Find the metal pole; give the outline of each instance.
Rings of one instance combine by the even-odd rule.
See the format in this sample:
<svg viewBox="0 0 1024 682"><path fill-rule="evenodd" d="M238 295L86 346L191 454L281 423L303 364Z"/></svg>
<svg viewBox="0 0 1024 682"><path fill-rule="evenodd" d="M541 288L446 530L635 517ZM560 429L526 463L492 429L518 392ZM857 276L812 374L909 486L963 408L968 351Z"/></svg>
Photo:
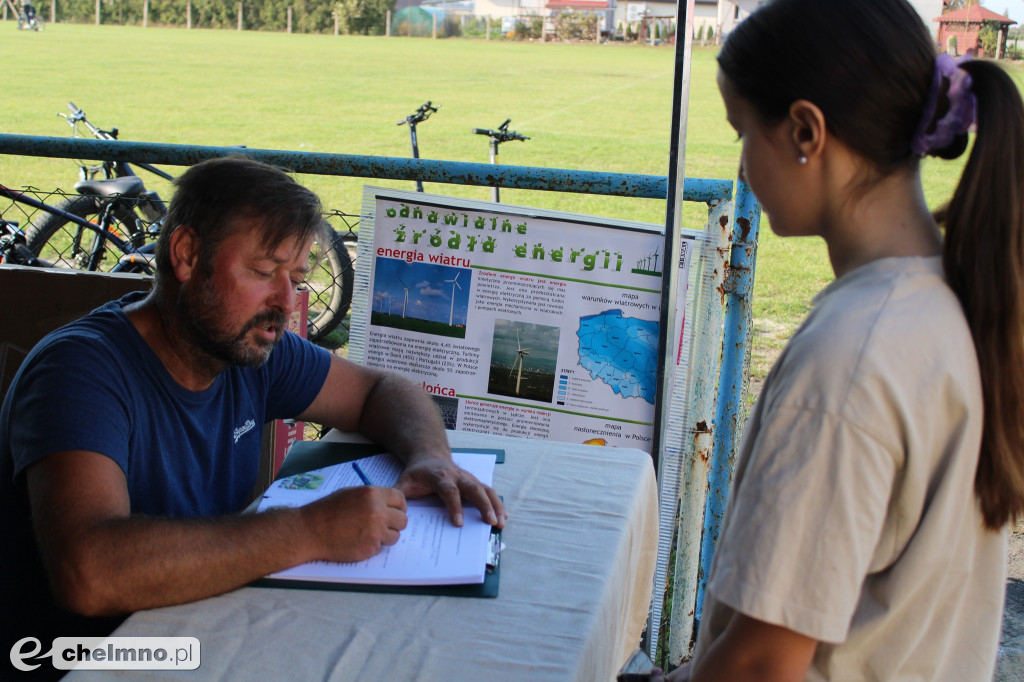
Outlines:
<svg viewBox="0 0 1024 682"><path fill-rule="evenodd" d="M662 279L662 306L659 331L659 371L652 445L654 465L660 481L663 477L664 432L676 362L675 346L671 336L675 328L678 270L680 256L679 233L684 196L685 154L691 59L691 34L694 0L677 0L677 26L686 26L684 40L676 42L674 73L672 123L669 159L664 250L664 273ZM662 518L673 518L678 501L678 491L668 491L660 484ZM659 565L667 560L672 537L671 525L662 521L659 542ZM660 573L656 577L652 614L660 613L664 589L664 575ZM649 652L653 652L659 633L651 631L662 624L652 622L645 632ZM675 492L671 499L666 499L666 493Z"/></svg>
<svg viewBox="0 0 1024 682"><path fill-rule="evenodd" d="M499 152L498 149L498 142L495 138L491 138L490 143L490 161L492 165L497 165ZM497 186L492 186L491 197L492 201L496 203L500 202L499 189Z"/></svg>
<svg viewBox="0 0 1024 682"><path fill-rule="evenodd" d="M499 186L509 188L657 199L666 199L666 176L506 165L496 167L491 164L408 158L292 151L241 147L173 144L130 141L4 134L0 132L0 154L22 155L52 158L110 160L184 166L190 166L205 160L232 155L241 155L298 173L428 182L480 186ZM687 178L684 187L684 200L705 203L732 196L733 182L728 180Z"/></svg>
<svg viewBox="0 0 1024 682"><path fill-rule="evenodd" d="M419 159L418 141L416 129L416 123L410 122L409 124L412 153L413 159ZM424 192L424 188L421 180L416 178L416 192Z"/></svg>
<svg viewBox="0 0 1024 682"><path fill-rule="evenodd" d="M736 452L739 446L744 412L743 403L744 373L747 362L747 343L751 319L751 291L753 287L759 224L760 208L748 185L738 182L733 236L728 273L725 284L725 316L722 355L715 420L715 435L709 472L707 502L704 514L704 527L701 551L700 574L694 619L699 628L707 581L728 500Z"/></svg>
<svg viewBox="0 0 1024 682"><path fill-rule="evenodd" d="M677 26L685 25L684 40L676 40L673 106L668 175L669 193L666 209L665 252L665 263L679 263L679 233L684 189L685 151L688 101L689 97L691 36L688 26L692 26L693 0L679 0L677 7ZM662 372L659 378L656 404L660 406L655 415L652 454L655 459L655 467L660 473L659 464L664 445L664 421L666 414L666 399L671 389L671 368L676 365L675 352L670 335L674 327L676 288L676 268L666 267L662 282L664 304L661 313L659 348Z"/></svg>

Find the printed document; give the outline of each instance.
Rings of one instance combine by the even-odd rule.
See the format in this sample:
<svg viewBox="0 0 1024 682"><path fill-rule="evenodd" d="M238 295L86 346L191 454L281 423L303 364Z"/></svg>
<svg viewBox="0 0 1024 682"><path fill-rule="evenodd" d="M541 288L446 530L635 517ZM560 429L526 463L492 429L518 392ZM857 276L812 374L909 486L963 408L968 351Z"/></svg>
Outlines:
<svg viewBox="0 0 1024 682"><path fill-rule="evenodd" d="M401 532L399 542L367 560L355 563L311 562L273 574L268 578L379 585L441 585L478 584L484 581L490 541L491 529L474 506L464 506L464 525L460 528L451 523L447 510L438 498L433 496L408 501L408 526ZM402 463L390 454L381 454L288 477L277 481L267 490L258 507L260 512L279 507L300 507L342 488L363 485L363 475L374 485L394 486L402 471ZM495 455L491 453L453 452L454 461L487 485L492 485Z"/></svg>

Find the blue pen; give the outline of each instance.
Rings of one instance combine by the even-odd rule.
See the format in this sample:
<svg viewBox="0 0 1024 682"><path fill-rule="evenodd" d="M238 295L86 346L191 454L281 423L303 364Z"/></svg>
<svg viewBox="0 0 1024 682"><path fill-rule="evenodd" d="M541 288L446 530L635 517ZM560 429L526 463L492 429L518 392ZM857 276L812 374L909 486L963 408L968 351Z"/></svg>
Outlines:
<svg viewBox="0 0 1024 682"><path fill-rule="evenodd" d="M357 463L353 462L352 466L356 473L365 485L373 485L373 484L362 469Z"/></svg>

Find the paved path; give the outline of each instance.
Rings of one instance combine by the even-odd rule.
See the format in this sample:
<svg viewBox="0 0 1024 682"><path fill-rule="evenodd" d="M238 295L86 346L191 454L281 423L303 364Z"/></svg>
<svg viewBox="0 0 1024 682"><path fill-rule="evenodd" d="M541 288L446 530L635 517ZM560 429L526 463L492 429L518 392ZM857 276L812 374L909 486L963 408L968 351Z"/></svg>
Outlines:
<svg viewBox="0 0 1024 682"><path fill-rule="evenodd" d="M1000 652L994 681L999 682L1024 682L1024 524L1021 524L1015 532L1011 534L1009 545L1006 597Z"/></svg>

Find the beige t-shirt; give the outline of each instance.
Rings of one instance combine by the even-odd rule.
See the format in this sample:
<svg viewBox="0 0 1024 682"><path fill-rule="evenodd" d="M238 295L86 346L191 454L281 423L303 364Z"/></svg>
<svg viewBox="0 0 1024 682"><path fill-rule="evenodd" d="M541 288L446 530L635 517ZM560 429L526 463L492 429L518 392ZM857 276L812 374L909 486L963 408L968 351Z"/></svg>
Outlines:
<svg viewBox="0 0 1024 682"><path fill-rule="evenodd" d="M940 258L882 258L848 273L817 295L814 309L791 340L771 372L749 422L736 467L730 502L712 567L694 659L722 632L734 610L821 640L806 680L990 680L996 656L1003 601L1006 533L984 531L973 488L982 424L982 399L975 350L960 305L943 279Z"/></svg>

